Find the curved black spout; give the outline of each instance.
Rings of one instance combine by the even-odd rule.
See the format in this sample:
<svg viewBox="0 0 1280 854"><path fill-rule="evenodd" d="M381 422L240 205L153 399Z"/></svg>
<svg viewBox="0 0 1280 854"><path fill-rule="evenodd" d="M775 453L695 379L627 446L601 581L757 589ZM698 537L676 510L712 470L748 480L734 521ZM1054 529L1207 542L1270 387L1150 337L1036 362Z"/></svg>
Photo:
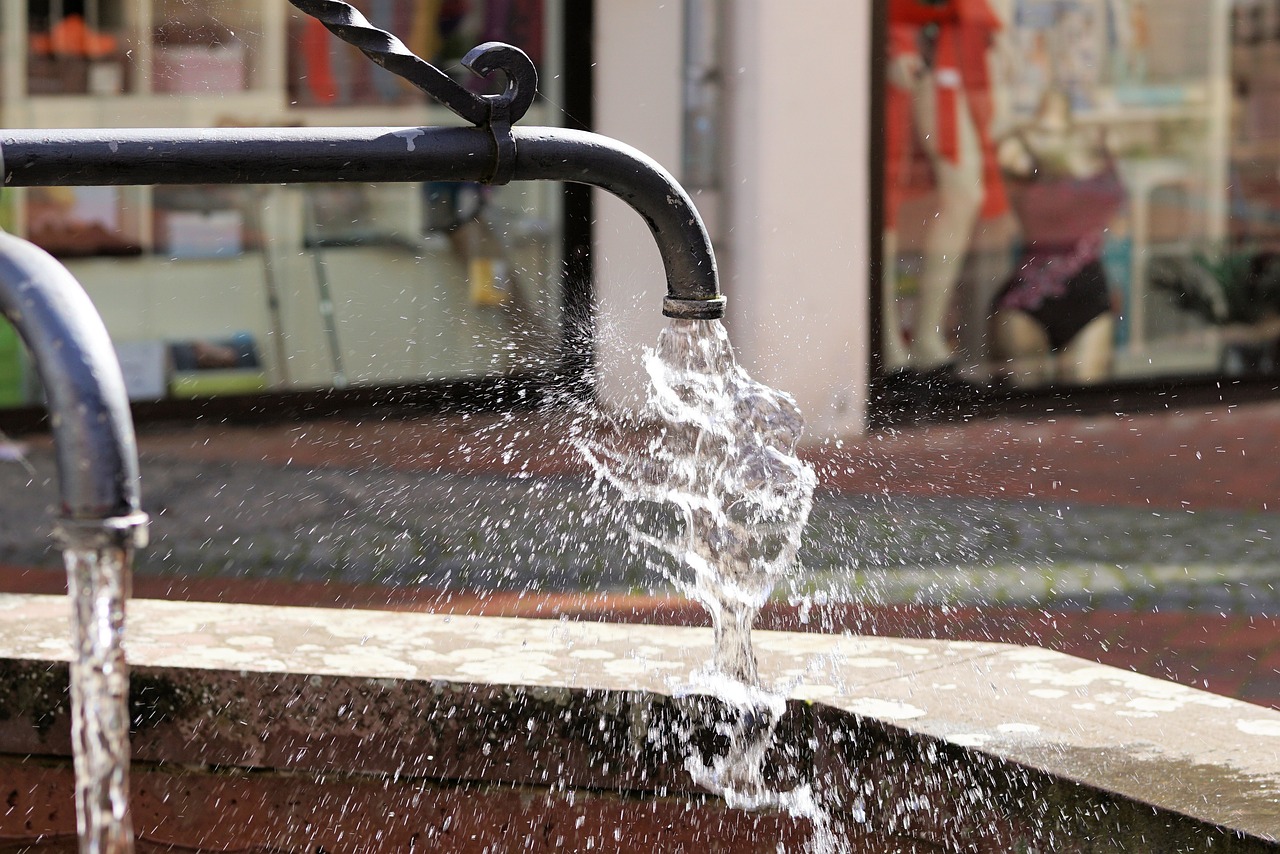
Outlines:
<svg viewBox="0 0 1280 854"><path fill-rule="evenodd" d="M370 60L413 84L467 121L485 130L492 146L486 164L477 181L501 185L513 180L561 180L601 186L624 200L646 220L657 241L667 273L668 295L662 307L666 316L689 319L714 319L723 316L724 301L719 292L715 261L703 223L683 188L658 164L636 150L608 138L592 134L541 128L521 132L512 127L533 103L538 83L535 65L518 47L491 41L473 48L460 63L482 78L500 70L506 79L503 93L483 96L474 94L422 57L415 55L394 34L371 23L353 4L339 0L290 0L295 7L316 19L337 37L361 50Z"/></svg>
<svg viewBox="0 0 1280 854"><path fill-rule="evenodd" d="M645 220L658 245L667 279L668 294L663 303L663 315L687 319L715 319L723 316L726 300L720 293L716 260L705 225L685 190L664 168L643 153L616 140L592 133L546 128L513 129L516 146L515 180L550 180L582 183L600 187L626 202Z"/></svg>
<svg viewBox="0 0 1280 854"><path fill-rule="evenodd" d="M90 547L109 544L141 546L148 518L140 510L137 453L125 386L111 341L95 307L71 273L48 253L25 240L0 231L0 312L13 324L29 350L45 389L56 448L62 506L57 535L64 545Z"/></svg>
<svg viewBox="0 0 1280 854"><path fill-rule="evenodd" d="M208 183L264 183L438 181L484 182L492 170L493 138L482 128L278 128L7 130L0 138L4 186L134 185ZM554 128L513 128L515 146L514 179L567 181L597 186L618 196L642 216L656 239L664 263L668 290L662 313L688 319L716 319L725 314L714 253L704 225L689 196L664 168L632 147L597 134Z"/></svg>

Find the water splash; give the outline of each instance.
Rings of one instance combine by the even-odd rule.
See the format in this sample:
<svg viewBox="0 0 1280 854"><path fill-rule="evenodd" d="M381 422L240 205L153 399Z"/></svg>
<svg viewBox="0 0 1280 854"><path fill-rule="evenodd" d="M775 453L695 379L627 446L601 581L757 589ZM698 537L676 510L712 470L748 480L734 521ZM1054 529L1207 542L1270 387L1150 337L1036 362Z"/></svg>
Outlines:
<svg viewBox="0 0 1280 854"><path fill-rule="evenodd" d="M130 854L134 849L128 801L129 740L128 673L123 644L125 602L128 591L124 589L130 551L116 547L70 548L63 551L72 603L73 652L71 666L72 741L75 771L77 820L81 854Z"/></svg>
<svg viewBox="0 0 1280 854"><path fill-rule="evenodd" d="M794 455L804 424L793 398L755 381L737 364L726 332L719 321L672 320L644 361L652 386L645 412L659 428L642 450L584 441L581 447L599 475L619 489L625 501L656 504L674 510L680 523L670 536L658 536L635 528L634 537L671 555L690 575L674 573L671 581L710 612L715 632L714 671L751 686L759 682L750 641L750 626L777 583L793 569L817 479L812 468Z"/></svg>
<svg viewBox="0 0 1280 854"><path fill-rule="evenodd" d="M807 784L781 793L766 778L767 753L774 747L774 732L785 710L785 695L761 687L749 633L757 615L779 581L793 571L810 508L817 475L795 452L804 424L793 398L751 379L735 360L728 335L719 321L674 320L661 334L656 347L644 360L652 385L644 415L658 427L644 446L584 440L580 446L600 477L618 489L624 501L660 507L674 514L676 524L658 534L632 524L632 537L673 557L672 583L707 609L714 625L714 660L679 693L714 696L725 712L689 725L708 727L725 748L707 756L691 750L685 764L696 783L723 796L729 805L746 809L779 808L812 819L820 834L825 823Z"/></svg>
<svg viewBox="0 0 1280 854"><path fill-rule="evenodd" d="M810 783L802 782L783 789L771 776L779 773L784 777L794 773L793 761L774 737L786 710L786 692L745 684L722 674L699 673L690 684L677 690L676 696L692 699L694 712L689 720L675 725L675 737L687 745L706 741L708 735L722 746L710 751L689 750L685 757L685 768L695 784L722 797L728 807L747 810L782 810L794 817L809 820L813 827L812 850L824 854L837 850L829 816ZM650 739L661 744L667 737L662 733L650 733ZM708 695L716 700L718 708L704 702Z"/></svg>

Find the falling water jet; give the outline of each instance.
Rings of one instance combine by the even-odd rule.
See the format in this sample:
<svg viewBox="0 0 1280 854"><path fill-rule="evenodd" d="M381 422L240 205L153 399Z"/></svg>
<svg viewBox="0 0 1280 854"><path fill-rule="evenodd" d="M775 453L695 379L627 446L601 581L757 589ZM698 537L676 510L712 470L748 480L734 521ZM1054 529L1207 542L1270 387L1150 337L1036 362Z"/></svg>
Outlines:
<svg viewBox="0 0 1280 854"><path fill-rule="evenodd" d="M692 574L692 581L677 573L671 580L710 612L715 632L715 657L710 671L748 685L759 685L749 632L758 612L776 585L794 566L816 479L812 468L794 454L804 424L791 397L756 382L737 364L726 332L718 321L673 320L644 361L653 386L645 413L660 425L657 433L639 453L587 439L578 444L601 477L616 487L627 502L642 502L674 510L681 523L677 532L666 537L633 529L634 537L668 554Z"/></svg>
<svg viewBox="0 0 1280 854"><path fill-rule="evenodd" d="M766 756L774 744L774 732L785 710L783 695L762 687L749 635L757 615L777 584L794 569L816 482L814 470L794 454L804 426L800 411L791 396L754 381L736 361L728 336L720 321L673 319L643 361L652 384L644 415L657 423L657 431L640 451L585 438L578 444L601 478L616 487L625 502L646 504L675 513L675 531L651 533L632 525L633 537L669 556L679 569L668 574L675 585L706 608L713 622L714 653L708 669L694 674L692 684L681 690L690 712L675 734L688 745L702 738L720 743L715 751L688 750L685 765L696 783L723 796L731 807L778 808L812 819L822 835L822 818L807 784L780 793L765 778ZM666 733L652 732L651 739L666 739Z"/></svg>
<svg viewBox="0 0 1280 854"><path fill-rule="evenodd" d="M77 823L82 852L89 854L127 854L134 850L128 799L128 771L130 762L128 700L129 677L124 647L125 614L132 548L108 530L92 538L67 534L65 522L57 536L65 545L63 551L72 606L72 656L70 666L73 759L75 768Z"/></svg>

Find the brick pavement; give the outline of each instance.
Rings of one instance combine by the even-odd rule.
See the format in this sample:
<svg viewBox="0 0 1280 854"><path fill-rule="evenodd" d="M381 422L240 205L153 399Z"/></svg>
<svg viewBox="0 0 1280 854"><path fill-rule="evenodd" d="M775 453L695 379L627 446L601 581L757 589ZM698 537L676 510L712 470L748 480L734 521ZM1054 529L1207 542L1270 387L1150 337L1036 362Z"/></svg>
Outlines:
<svg viewBox="0 0 1280 854"><path fill-rule="evenodd" d="M1108 417L1004 418L886 432L854 440L813 444L805 450L820 472L822 488L849 495L966 498L1190 511L1243 511L1271 514L1280 494L1280 402ZM1170 611L1156 598L1137 611L1131 608L1064 609L832 604L817 608L809 627L917 636L1030 642L1280 708L1280 619L1277 615ZM574 426L568 418L524 413L516 416L383 421L334 420L270 427L213 425L143 431L139 443L145 455L215 464L249 464L282 468L477 473L530 476L583 473L582 463L565 441ZM567 594L476 596L461 591L405 590L327 583L283 584L259 580L138 578L136 593L143 596L365 607L407 607L591 618L702 621L696 606L665 599ZM61 589L57 572L8 567L0 573L0 589L17 592ZM799 625L794 608L778 605L762 619L770 627Z"/></svg>
<svg viewBox="0 0 1280 854"><path fill-rule="evenodd" d="M1027 419L1002 418L876 434L843 447L814 449L824 483L837 490L867 493L962 496L1069 502L1174 509L1272 510L1280 500L1280 403L1264 403L1241 406L1204 407L1115 416L1068 416Z"/></svg>
<svg viewBox="0 0 1280 854"><path fill-rule="evenodd" d="M1194 408L1116 416L1004 417L880 432L854 440L809 443L804 454L818 467L822 488L854 493L1066 501L1137 507L1270 511L1280 496L1280 402ZM212 461L254 460L262 463L530 474L586 473L584 465L566 441L573 427L573 418L531 414L502 417L471 416L420 420L333 420L273 427L216 425L143 432L140 443L144 450Z"/></svg>

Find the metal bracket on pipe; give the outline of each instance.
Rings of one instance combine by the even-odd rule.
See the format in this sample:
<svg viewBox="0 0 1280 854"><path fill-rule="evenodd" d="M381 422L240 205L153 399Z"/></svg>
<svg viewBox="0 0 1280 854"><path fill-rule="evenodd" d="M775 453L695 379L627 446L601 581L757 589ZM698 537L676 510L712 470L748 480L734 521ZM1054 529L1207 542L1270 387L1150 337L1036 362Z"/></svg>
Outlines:
<svg viewBox="0 0 1280 854"><path fill-rule="evenodd" d="M483 78L501 70L506 78L505 91L495 95L479 95L470 91L429 62L414 54L394 35L373 25L353 6L340 0L290 0L295 7L319 21L333 34L357 48L372 61L409 82L470 123L489 130L494 143L494 159L484 182L496 185L509 183L515 168L515 140L510 129L530 108L537 92L537 71L531 59L519 48L500 42L488 42L471 49L461 61L462 65Z"/></svg>

